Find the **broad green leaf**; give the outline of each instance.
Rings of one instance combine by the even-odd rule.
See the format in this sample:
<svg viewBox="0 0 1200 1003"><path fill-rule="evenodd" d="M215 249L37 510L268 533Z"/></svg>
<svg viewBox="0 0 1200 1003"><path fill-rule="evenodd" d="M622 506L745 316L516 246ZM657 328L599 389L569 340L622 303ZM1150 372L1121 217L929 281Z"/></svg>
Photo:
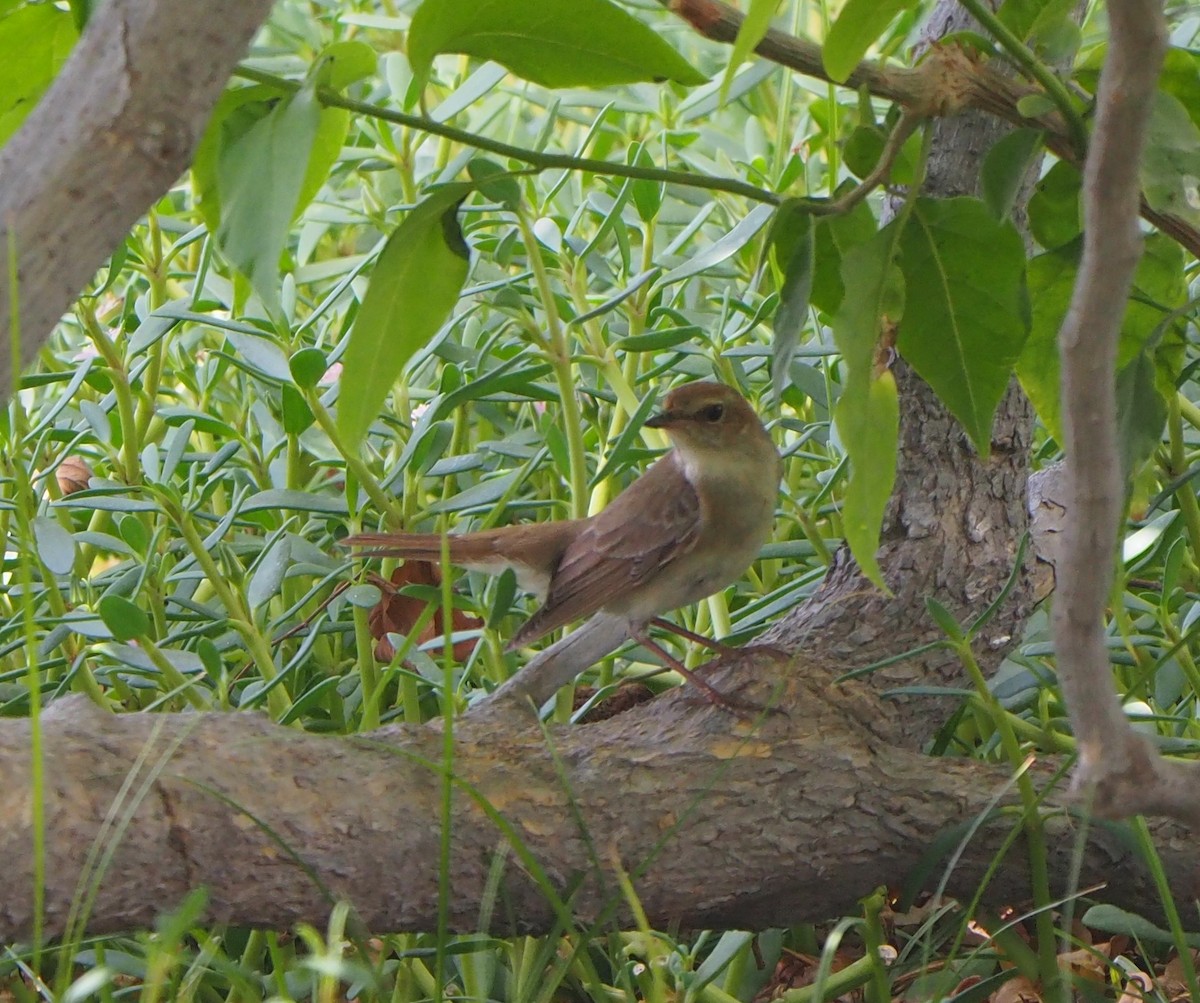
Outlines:
<svg viewBox="0 0 1200 1003"><path fill-rule="evenodd" d="M852 465L845 495L843 517L847 543L865 575L883 590L887 588L876 558L885 505L894 484L898 427L898 408L894 379L889 371L875 372L881 332L891 327L904 308L905 293L902 275L893 262L900 228L894 222L867 242L851 248L842 261L842 276L845 292L840 308L832 320L833 334L845 368L843 391L834 412L836 426Z"/></svg>
<svg viewBox="0 0 1200 1003"><path fill-rule="evenodd" d="M876 233L876 221L866 201L862 201L848 213L834 216L821 217L817 220L814 231L815 256L811 301L820 310L829 315L836 313L842 301L843 292L842 275L842 261L851 249L869 241Z"/></svg>
<svg viewBox="0 0 1200 1003"><path fill-rule="evenodd" d="M320 109L312 86L307 86L276 106L260 121L255 123L242 137L218 151L217 176L224 211L215 236L223 252L248 280L270 313L279 311L279 263L300 194L320 119Z"/></svg>
<svg viewBox="0 0 1200 1003"><path fill-rule="evenodd" d="M719 93L719 102L724 105L731 84L738 68L750 55L765 35L780 0L749 0L749 6L737 33L723 77Z"/></svg>
<svg viewBox="0 0 1200 1003"><path fill-rule="evenodd" d="M356 40L346 40L333 43L322 50L318 57L319 68L317 79L318 86L341 90L354 83L372 75L377 70L378 58L376 52L369 44Z"/></svg>
<svg viewBox="0 0 1200 1003"><path fill-rule="evenodd" d="M224 153L256 125L273 112L281 99L277 91L263 84L226 92L218 101L197 149L192 166L192 178L201 215L210 231L216 232L220 226L222 197L218 180L219 162ZM301 184L292 213L293 220L303 211L325 182L341 151L349 126L349 112L340 108L322 108Z"/></svg>
<svg viewBox="0 0 1200 1003"><path fill-rule="evenodd" d="M1060 369L1057 339L1073 293L1081 249L1078 241L1067 246L1035 257L1028 263L1028 281L1032 310L1031 330L1015 369L1022 385L1049 433L1061 442ZM1177 334L1164 338L1163 324L1169 314L1184 304L1187 295L1184 277L1184 253L1176 242L1160 234L1151 234L1145 240L1143 253L1135 273L1133 293L1122 322L1116 366L1120 372L1146 347L1154 351L1159 374L1159 394L1169 392L1177 373L1181 343Z"/></svg>
<svg viewBox="0 0 1200 1003"><path fill-rule="evenodd" d="M905 291L902 273L895 266L899 227L894 221L865 243L852 248L842 259L842 280L845 292L840 307L831 323L835 342L850 376L842 382L848 388L853 379L866 380L872 372L875 362L876 350L883 327L894 325L904 310Z"/></svg>
<svg viewBox="0 0 1200 1003"><path fill-rule="evenodd" d="M1200 181L1200 131L1179 99L1160 90L1156 96L1141 164L1141 182L1146 201L1156 210L1176 215L1194 225L1200 225L1200 198L1197 194L1197 185Z"/></svg>
<svg viewBox="0 0 1200 1003"><path fill-rule="evenodd" d="M814 249L814 225L812 216L801 202L789 201L779 207L768 238L768 253L779 280L779 304L774 314L771 371L775 398L777 405L788 384L790 364L797 348L808 310L813 277Z"/></svg>
<svg viewBox="0 0 1200 1003"><path fill-rule="evenodd" d="M105 625L111 632L114 639L122 642L131 640L149 633L150 627L150 617L135 604L129 600L117 595L110 594L103 597L98 604L98 612Z"/></svg>
<svg viewBox="0 0 1200 1003"><path fill-rule="evenodd" d="M1187 111L1196 125L1200 127L1200 53L1172 47L1165 54L1163 69L1159 82L1160 89L1177 99Z"/></svg>
<svg viewBox="0 0 1200 1003"><path fill-rule="evenodd" d="M864 180L878 166L889 136L889 131L875 124L864 124L856 127L851 133L844 146L844 158L847 168L857 177ZM920 133L914 133L904 143L891 162L886 180L895 185L907 185L913 182L916 164L919 158L922 139Z"/></svg>
<svg viewBox="0 0 1200 1003"><path fill-rule="evenodd" d="M1028 209L1030 230L1034 238L1044 249L1051 250L1063 246L1076 239L1083 229L1080 204L1081 178L1078 169L1069 163L1059 161L1037 182Z"/></svg>
<svg viewBox="0 0 1200 1003"><path fill-rule="evenodd" d="M997 11L997 18L1023 41L1035 36L1045 35L1053 30L1062 20L1071 16L1075 0L1006 0Z"/></svg>
<svg viewBox="0 0 1200 1003"><path fill-rule="evenodd" d="M981 170L981 194L988 208L996 219L1003 220L1009 217L1022 183L1035 160L1041 155L1042 131L1032 129L1016 129L998 140L984 158Z"/></svg>
<svg viewBox="0 0 1200 1003"><path fill-rule="evenodd" d="M914 6L917 0L848 0L830 29L822 50L823 65L834 82L841 83L845 81L871 45L880 37L897 14Z"/></svg>
<svg viewBox="0 0 1200 1003"><path fill-rule="evenodd" d="M0 21L0 145L4 144L19 127L57 75L79 35L70 13L50 3L22 6L6 14Z"/></svg>
<svg viewBox="0 0 1200 1003"><path fill-rule="evenodd" d="M906 304L897 339L897 348L965 428L982 457L989 454L992 419L1029 331L1029 307L1025 285L1025 251L1020 237L1010 223L996 221L978 199L964 197L951 199L919 199L900 238L900 266L905 276Z"/></svg>
<svg viewBox="0 0 1200 1003"><path fill-rule="evenodd" d="M669 46L655 30L607 0L460 0L425 0L412 18L407 51L417 84L423 87L436 54L458 52L498 62L519 77L550 88L581 86L598 87L666 79L689 85L703 84L707 79Z"/></svg>
<svg viewBox="0 0 1200 1003"><path fill-rule="evenodd" d="M842 517L847 543L864 574L881 589L889 592L876 557L884 512L895 480L899 414L898 393L893 373L885 369L877 378L868 379L864 394L851 393L849 386L835 407L836 425L854 465L844 496Z"/></svg>
<svg viewBox="0 0 1200 1003"><path fill-rule="evenodd" d="M1143 349L1117 375L1117 403L1118 441L1123 479L1126 483L1141 467L1161 441L1163 429L1167 418L1167 405L1156 383L1155 365L1152 352Z"/></svg>
<svg viewBox="0 0 1200 1003"><path fill-rule="evenodd" d="M442 188L411 210L386 243L374 267L368 290L355 321L343 362L338 405L338 425L347 447L357 446L409 358L433 336L449 316L458 299L469 269L469 253L457 221L457 208L469 189L462 184Z"/></svg>

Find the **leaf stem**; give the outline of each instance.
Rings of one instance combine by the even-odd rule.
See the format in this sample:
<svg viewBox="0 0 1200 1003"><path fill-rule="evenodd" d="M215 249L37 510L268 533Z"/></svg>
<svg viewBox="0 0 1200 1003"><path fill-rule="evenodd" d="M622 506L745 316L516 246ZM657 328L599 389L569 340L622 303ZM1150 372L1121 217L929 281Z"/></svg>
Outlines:
<svg viewBox="0 0 1200 1003"><path fill-rule="evenodd" d="M536 151L498 141L421 116L416 116L347 98L332 90L318 87L316 97L324 107L337 107L442 137L469 146L530 164L539 170L559 169L597 173L612 176L663 182L688 187L734 194L759 202L777 205L783 200L778 194L732 178L713 177L666 169L643 167L569 155ZM233 75L288 92L297 92L303 83L242 65L235 70Z"/></svg>

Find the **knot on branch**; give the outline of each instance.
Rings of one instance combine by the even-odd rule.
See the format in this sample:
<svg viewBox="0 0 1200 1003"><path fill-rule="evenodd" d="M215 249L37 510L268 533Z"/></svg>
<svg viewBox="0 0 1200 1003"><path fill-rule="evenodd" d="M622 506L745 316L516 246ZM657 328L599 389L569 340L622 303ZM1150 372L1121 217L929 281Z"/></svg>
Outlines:
<svg viewBox="0 0 1200 1003"><path fill-rule="evenodd" d="M941 117L957 114L973 106L974 98L981 86L980 76L983 67L974 51L955 44L933 46L917 69L917 83L912 96L905 104L912 113L923 118Z"/></svg>

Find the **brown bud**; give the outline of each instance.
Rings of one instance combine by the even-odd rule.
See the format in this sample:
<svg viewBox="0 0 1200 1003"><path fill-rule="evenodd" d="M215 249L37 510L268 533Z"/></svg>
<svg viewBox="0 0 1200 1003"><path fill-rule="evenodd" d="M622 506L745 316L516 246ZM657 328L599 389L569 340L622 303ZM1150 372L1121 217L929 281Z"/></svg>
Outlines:
<svg viewBox="0 0 1200 1003"><path fill-rule="evenodd" d="M80 456L72 455L66 457L58 466L55 472L58 486L62 495L67 496L87 489L92 472L90 467Z"/></svg>

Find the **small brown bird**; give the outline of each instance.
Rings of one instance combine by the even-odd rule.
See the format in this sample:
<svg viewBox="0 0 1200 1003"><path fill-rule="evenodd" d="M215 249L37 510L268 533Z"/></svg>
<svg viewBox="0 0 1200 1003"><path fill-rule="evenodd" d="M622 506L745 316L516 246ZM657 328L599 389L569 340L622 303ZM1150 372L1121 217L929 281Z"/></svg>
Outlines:
<svg viewBox="0 0 1200 1003"><path fill-rule="evenodd" d="M726 700L646 636L645 627L664 613L707 597L736 579L749 567L771 532L781 470L779 454L750 404L734 389L715 382L693 382L669 392L662 410L644 424L665 430L674 448L595 516L583 519L511 526L448 537L449 559L456 565L495 574L512 567L521 588L537 594L544 602L510 642L510 649L532 643L550 631L600 611L627 619L631 634L719 703ZM371 548L367 554L439 562L443 539L437 534L382 533L351 536L343 543Z"/></svg>

